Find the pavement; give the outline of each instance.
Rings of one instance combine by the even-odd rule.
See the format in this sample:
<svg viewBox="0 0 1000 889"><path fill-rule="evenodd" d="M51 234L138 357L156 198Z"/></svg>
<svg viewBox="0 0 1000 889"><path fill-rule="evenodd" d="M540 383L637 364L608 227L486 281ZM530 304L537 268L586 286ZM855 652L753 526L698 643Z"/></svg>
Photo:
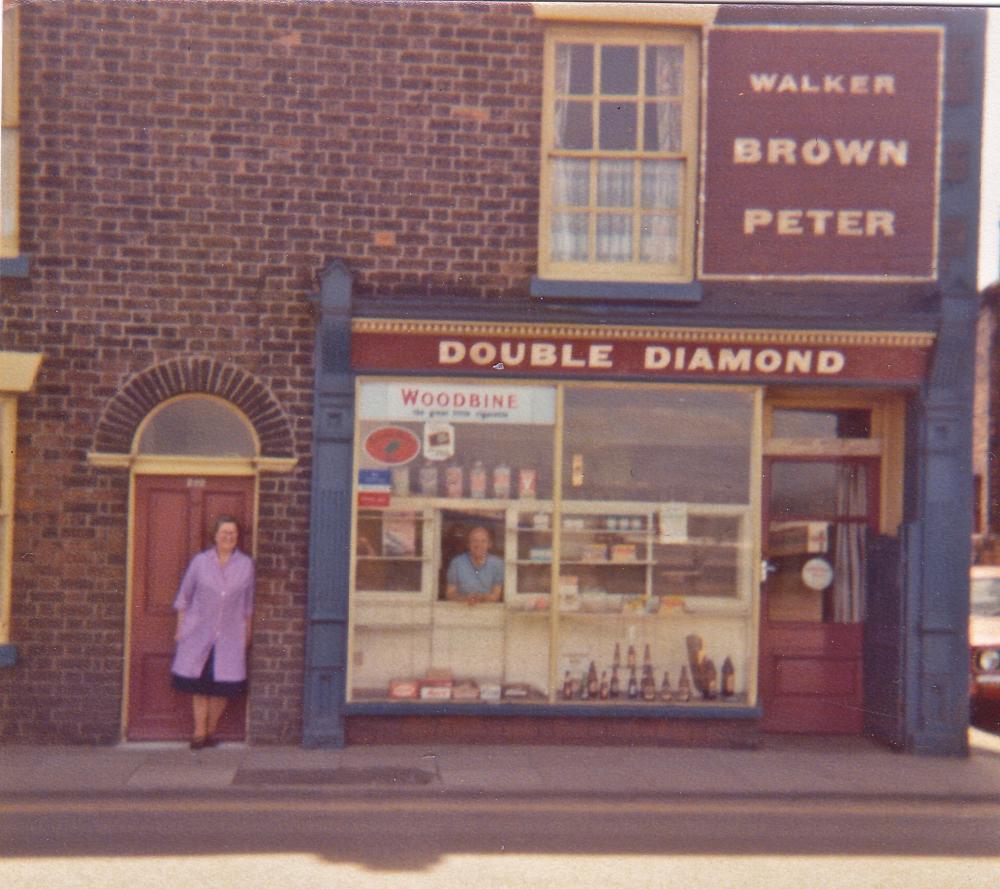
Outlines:
<svg viewBox="0 0 1000 889"><path fill-rule="evenodd" d="M276 790L361 796L412 795L487 798L517 797L698 798L893 800L918 802L957 801L1000 803L1000 736L972 727L968 758L914 756L900 753L863 738L817 738L768 736L757 749L633 747L419 745L361 746L325 750L232 744L195 752L178 743L131 743L110 747L0 745L0 802L33 797L104 794L117 796L222 791L233 794Z"/></svg>

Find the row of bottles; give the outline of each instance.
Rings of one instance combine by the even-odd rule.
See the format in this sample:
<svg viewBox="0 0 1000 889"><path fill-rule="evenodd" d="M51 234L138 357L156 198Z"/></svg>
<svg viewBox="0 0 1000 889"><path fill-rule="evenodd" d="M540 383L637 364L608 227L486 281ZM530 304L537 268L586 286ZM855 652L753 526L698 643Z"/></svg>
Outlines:
<svg viewBox="0 0 1000 889"><path fill-rule="evenodd" d="M646 644L641 672L637 677L636 651L633 645L628 646L626 662L623 669L620 656L620 645L616 643L609 677L607 670L602 670L599 677L595 661L591 661L588 669L579 680L572 677L570 671L565 672L561 696L565 700L613 700L623 698L648 702L688 702L694 693L687 665L681 667L676 687L672 686L669 670L663 670L661 681L657 687L651 657L650 646ZM711 660L705 662L699 686L704 700L732 698L735 693L735 670L731 658L726 656L719 674ZM627 670L628 678L623 688L622 675Z"/></svg>
<svg viewBox="0 0 1000 889"><path fill-rule="evenodd" d="M497 464L490 473L481 459L474 461L466 473L466 466L454 460L441 467L435 462L427 460L419 469L417 476L417 493L422 496L468 497L482 499L488 496L498 499L510 499L513 493L512 488L515 478L510 467L504 464ZM537 497L538 474L536 469L526 467L518 469L516 477L516 495L521 498L533 499ZM409 465L394 468L392 476L393 493L399 496L409 496L411 492L411 475Z"/></svg>

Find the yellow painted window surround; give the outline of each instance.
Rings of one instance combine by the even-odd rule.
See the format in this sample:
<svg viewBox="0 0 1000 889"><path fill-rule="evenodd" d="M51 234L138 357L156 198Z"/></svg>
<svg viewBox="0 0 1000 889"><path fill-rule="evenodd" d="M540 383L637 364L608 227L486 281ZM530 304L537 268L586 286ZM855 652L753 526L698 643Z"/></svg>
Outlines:
<svg viewBox="0 0 1000 889"><path fill-rule="evenodd" d="M591 25L553 25L546 29L539 274L550 279L638 282L690 281L693 273L694 223L698 137L698 91L700 64L700 32L699 28L615 27Z"/></svg>
<svg viewBox="0 0 1000 889"><path fill-rule="evenodd" d="M8 6L5 0L3 15L2 86L2 132L0 136L0 221L0 258L12 258L19 255L19 58L18 48L19 14L17 9Z"/></svg>

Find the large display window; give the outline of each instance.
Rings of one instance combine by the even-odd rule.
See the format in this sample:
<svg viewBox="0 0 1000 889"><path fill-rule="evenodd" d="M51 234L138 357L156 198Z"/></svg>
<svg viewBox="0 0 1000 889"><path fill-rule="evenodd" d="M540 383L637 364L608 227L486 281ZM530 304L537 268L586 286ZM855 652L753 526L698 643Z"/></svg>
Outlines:
<svg viewBox="0 0 1000 889"><path fill-rule="evenodd" d="M590 705L740 706L755 703L759 544L760 391L753 387L670 386L363 378L357 382L356 482L351 583L349 701Z"/></svg>

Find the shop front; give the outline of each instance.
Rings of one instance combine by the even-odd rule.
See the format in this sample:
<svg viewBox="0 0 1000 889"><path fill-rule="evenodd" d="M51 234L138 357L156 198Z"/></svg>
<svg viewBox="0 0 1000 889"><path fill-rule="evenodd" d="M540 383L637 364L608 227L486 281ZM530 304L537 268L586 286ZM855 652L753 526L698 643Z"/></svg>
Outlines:
<svg viewBox="0 0 1000 889"><path fill-rule="evenodd" d="M574 741L753 744L762 731L861 734L873 689L865 680L868 601L899 593L891 583L872 589L868 549L898 534L903 519L908 406L927 372L935 338L929 333L745 330L643 326L409 320L356 317L350 320L350 372L328 378L343 389L325 397L351 410L326 414L343 424L337 436L352 482L336 501L350 506L343 607L331 620L344 639L337 710L347 742L427 739ZM314 522L332 501L321 493Z"/></svg>

